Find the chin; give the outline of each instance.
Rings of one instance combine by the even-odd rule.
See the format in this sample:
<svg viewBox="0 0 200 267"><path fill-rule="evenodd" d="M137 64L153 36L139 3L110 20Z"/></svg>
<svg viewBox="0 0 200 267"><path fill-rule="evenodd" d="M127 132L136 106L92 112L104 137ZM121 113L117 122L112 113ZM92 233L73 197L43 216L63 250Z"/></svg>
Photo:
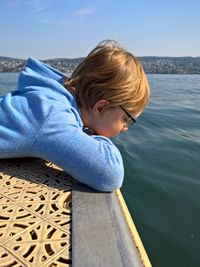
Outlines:
<svg viewBox="0 0 200 267"><path fill-rule="evenodd" d="M104 137L110 138L114 137L118 135L119 135L120 132L118 132L116 133L117 132L113 133L114 132L104 131L102 129L102 132L99 128L99 130L96 130L95 133L97 135L106 136Z"/></svg>
<svg viewBox="0 0 200 267"><path fill-rule="evenodd" d="M112 135L104 132L98 131L95 132L96 135L100 135L108 138L110 138L114 135Z"/></svg>
<svg viewBox="0 0 200 267"><path fill-rule="evenodd" d="M101 133L100 135L104 136L108 138L112 138L117 136L119 133L117 134L113 134L109 133L111 134L107 133Z"/></svg>

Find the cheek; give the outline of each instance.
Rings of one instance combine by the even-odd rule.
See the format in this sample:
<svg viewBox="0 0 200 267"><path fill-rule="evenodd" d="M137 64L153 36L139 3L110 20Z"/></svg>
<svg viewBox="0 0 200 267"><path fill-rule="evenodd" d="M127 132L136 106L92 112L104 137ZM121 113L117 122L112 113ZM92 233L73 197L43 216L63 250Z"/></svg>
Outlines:
<svg viewBox="0 0 200 267"><path fill-rule="evenodd" d="M112 124L110 124L110 132L111 130L113 135L119 134L122 130L123 132L124 124L124 123L120 121L116 122Z"/></svg>
<svg viewBox="0 0 200 267"><path fill-rule="evenodd" d="M118 115L120 114L117 114L111 118L110 119L108 124L113 130L117 131L121 131L124 126L124 118L120 115L122 114Z"/></svg>
<svg viewBox="0 0 200 267"><path fill-rule="evenodd" d="M115 123L112 122L102 125L96 129L96 133L99 135L102 135L109 138L114 136L120 134L120 132L121 132L123 128L123 124L121 123Z"/></svg>
<svg viewBox="0 0 200 267"><path fill-rule="evenodd" d="M102 117L98 124L95 126L97 126L95 130L96 130L96 133L107 137L112 137L119 134L123 131L124 127L124 120L122 116L119 116L119 114L109 114L109 116Z"/></svg>

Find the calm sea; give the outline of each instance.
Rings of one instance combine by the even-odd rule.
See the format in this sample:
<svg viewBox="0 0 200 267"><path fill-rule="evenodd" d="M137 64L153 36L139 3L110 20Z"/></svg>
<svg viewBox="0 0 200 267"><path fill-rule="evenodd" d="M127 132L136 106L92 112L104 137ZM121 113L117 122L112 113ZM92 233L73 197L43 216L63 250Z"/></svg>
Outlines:
<svg viewBox="0 0 200 267"><path fill-rule="evenodd" d="M200 267L200 221L200 75L148 75L152 93L150 104L146 110L140 117L135 125L126 133L120 135L113 140L120 150L123 155L126 173L122 191L139 233L153 266L158 267ZM15 88L18 74L0 73L0 94L4 94L9 91Z"/></svg>

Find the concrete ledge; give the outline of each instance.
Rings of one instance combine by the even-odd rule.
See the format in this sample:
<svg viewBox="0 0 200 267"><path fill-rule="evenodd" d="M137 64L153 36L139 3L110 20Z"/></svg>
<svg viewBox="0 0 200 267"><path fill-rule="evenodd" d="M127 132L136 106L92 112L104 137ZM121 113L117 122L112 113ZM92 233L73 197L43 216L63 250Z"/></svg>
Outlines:
<svg viewBox="0 0 200 267"><path fill-rule="evenodd" d="M134 243L130 230L123 213L116 192L110 193L103 193L97 192L82 184L78 183L73 183L72 190L72 245L73 243L72 257L73 267L86 267L90 266L95 267L111 267L115 266L120 267L132 267L151 266L151 265L146 254L142 260L140 251L137 249L141 250L141 243L139 246Z"/></svg>

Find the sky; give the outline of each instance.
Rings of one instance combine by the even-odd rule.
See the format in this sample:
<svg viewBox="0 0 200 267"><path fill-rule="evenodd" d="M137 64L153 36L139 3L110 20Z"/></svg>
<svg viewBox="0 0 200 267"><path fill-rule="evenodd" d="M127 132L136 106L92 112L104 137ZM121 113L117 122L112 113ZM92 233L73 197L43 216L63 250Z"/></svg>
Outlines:
<svg viewBox="0 0 200 267"><path fill-rule="evenodd" d="M113 39L117 41L126 49L136 56L200 56L200 0L169 0L165 1L153 0L43 0L0 0L0 23L1 27L0 40L0 56L5 56L21 58L25 59L30 56L40 59L61 58L69 58L84 57L101 41L107 39Z"/></svg>

